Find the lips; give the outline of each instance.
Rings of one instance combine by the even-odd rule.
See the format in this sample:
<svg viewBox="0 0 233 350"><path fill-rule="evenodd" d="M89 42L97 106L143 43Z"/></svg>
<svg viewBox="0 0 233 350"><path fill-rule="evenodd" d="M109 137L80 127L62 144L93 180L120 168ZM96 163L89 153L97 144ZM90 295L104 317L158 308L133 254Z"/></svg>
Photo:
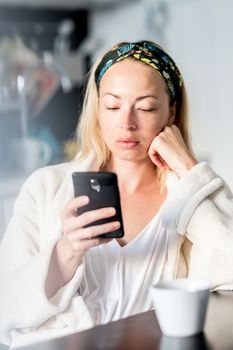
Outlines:
<svg viewBox="0 0 233 350"><path fill-rule="evenodd" d="M123 139L118 139L116 140L117 144L125 148L132 148L137 146L140 142L140 141L134 139L126 138L121 138Z"/></svg>

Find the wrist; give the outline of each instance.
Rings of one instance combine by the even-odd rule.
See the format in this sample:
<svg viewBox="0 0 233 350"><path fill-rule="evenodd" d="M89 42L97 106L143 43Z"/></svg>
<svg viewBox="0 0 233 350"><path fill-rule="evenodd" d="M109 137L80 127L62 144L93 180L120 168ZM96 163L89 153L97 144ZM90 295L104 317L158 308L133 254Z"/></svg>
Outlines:
<svg viewBox="0 0 233 350"><path fill-rule="evenodd" d="M188 158L180 164L179 168L177 169L177 173L179 177L182 177L197 164L198 164L198 162L195 158L191 157Z"/></svg>
<svg viewBox="0 0 233 350"><path fill-rule="evenodd" d="M59 267L61 277L62 285L63 287L70 280L71 280L75 273L82 260L82 256L80 255L75 254L71 248L64 239L60 239L57 243L56 250L56 257L57 263Z"/></svg>

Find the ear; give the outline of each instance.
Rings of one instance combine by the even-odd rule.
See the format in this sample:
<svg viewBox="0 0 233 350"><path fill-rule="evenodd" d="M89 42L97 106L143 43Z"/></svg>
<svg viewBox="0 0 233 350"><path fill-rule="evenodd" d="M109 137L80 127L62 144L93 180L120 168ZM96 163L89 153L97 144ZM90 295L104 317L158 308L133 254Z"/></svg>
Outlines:
<svg viewBox="0 0 233 350"><path fill-rule="evenodd" d="M169 107L169 116L167 124L167 126L171 126L174 123L176 114L176 102L175 102L170 106Z"/></svg>

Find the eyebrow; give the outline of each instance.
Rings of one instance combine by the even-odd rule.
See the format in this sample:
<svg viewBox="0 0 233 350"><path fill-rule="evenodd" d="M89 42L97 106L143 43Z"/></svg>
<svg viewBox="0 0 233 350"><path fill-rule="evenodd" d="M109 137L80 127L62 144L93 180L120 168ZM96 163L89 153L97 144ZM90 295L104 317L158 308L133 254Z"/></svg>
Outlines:
<svg viewBox="0 0 233 350"><path fill-rule="evenodd" d="M158 98L157 96L153 95L143 95L145 96L140 96L136 98L136 101L138 101L148 98L153 98L157 100ZM109 92L107 92L104 94L104 98L107 94L108 95L115 97L113 98L120 99L120 96L114 94Z"/></svg>

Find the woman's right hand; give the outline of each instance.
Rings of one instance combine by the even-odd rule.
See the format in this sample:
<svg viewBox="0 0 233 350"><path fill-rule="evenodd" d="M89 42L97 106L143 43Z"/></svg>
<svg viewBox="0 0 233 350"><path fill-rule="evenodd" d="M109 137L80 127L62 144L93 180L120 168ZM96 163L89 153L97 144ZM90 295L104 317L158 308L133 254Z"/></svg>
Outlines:
<svg viewBox="0 0 233 350"><path fill-rule="evenodd" d="M61 214L61 218L63 233L61 239L57 242L56 249L56 256L62 279L62 285L66 284L73 276L82 259L83 255L92 247L110 242L113 239L109 239L98 237L99 235L113 231L120 227L120 223L116 221L104 224L85 227L87 225L98 220L114 216L115 212L115 208L103 208L86 212L78 216L78 209L88 204L89 200L88 196L81 196L71 199L65 206Z"/></svg>

